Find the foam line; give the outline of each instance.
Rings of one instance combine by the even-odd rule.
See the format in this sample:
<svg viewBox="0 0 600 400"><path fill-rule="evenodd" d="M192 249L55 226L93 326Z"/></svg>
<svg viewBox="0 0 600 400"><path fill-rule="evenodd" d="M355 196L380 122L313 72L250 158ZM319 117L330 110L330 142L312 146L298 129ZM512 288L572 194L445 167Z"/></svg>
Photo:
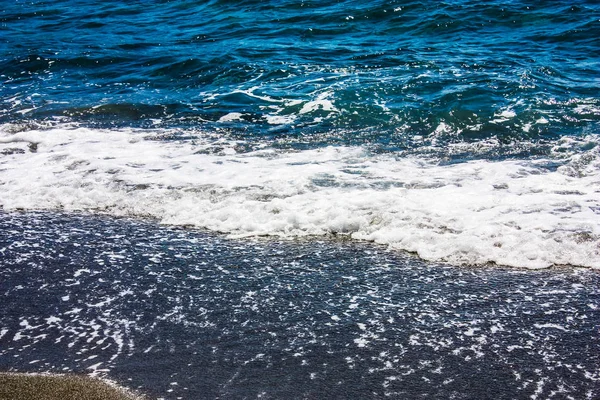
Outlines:
<svg viewBox="0 0 600 400"><path fill-rule="evenodd" d="M540 268L563 264L600 268L600 165L597 146L565 158L557 169L557 160L542 159L536 160L474 161L448 165L422 158L371 154L363 147L331 147L301 151L281 151L268 148L248 153L236 153L234 142L220 141L216 152L214 143L199 137L194 143L156 140L161 131L57 129L0 134L1 146L11 146L19 142L36 143L35 151L8 152L0 158L0 205L6 210L41 209L108 213L112 215L155 218L166 224L194 226L235 235L272 235L284 237L341 234L388 245L392 248L414 252L426 260L473 265L491 262L515 267Z"/></svg>

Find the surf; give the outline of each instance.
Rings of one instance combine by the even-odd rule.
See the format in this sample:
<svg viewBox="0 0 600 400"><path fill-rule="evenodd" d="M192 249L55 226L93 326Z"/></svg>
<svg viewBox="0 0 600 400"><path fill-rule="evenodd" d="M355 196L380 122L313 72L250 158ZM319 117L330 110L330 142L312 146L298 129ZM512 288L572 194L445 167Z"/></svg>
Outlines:
<svg viewBox="0 0 600 400"><path fill-rule="evenodd" d="M556 146L557 158L488 160L484 159L447 163L443 158L405 155L396 153L374 154L366 146L331 146L301 150L284 150L267 146L246 152L242 141L187 132L185 140L162 140L165 130L59 128L1 134L0 183L3 192L0 204L5 211L26 210L57 210L71 212L85 212L154 219L163 224L206 229L238 237L253 236L273 236L287 238L336 235L388 245L391 249L413 252L428 261L441 261L456 265L480 265L491 263L521 268L544 268L556 265L567 265L600 268L600 200L600 159L597 146L565 156L568 140Z"/></svg>

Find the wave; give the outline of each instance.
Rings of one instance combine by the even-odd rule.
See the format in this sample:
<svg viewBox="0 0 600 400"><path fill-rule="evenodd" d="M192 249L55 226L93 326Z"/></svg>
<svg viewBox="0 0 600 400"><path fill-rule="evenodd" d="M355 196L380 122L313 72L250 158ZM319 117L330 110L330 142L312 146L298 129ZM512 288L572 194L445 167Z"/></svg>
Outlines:
<svg viewBox="0 0 600 400"><path fill-rule="evenodd" d="M461 265L478 265L489 263L526 268L543 268L555 265L569 265L600 268L600 162L598 138L563 139L554 146L557 156L530 160L478 160L456 163L443 163L439 158L410 155L374 154L362 146L342 146L303 150L284 150L265 146L248 151L243 142L197 133L186 133L185 140L165 139L170 134L164 130L110 130L58 127L46 130L31 129L15 133L5 126L0 130L0 205L5 211L24 210L57 210L107 213L116 216L147 217L154 218L165 224L197 227L239 236L264 235L286 237L340 235L387 245L393 249L415 252L423 259Z"/></svg>
<svg viewBox="0 0 600 400"><path fill-rule="evenodd" d="M23 2L10 3L0 20L6 24L6 40L0 43L0 78L4 84L0 98L0 123L31 119L42 121L60 116L103 127L126 126L146 127L149 119L168 120L169 127L196 126L200 120L208 128L218 126L229 113L242 113L242 118L228 121L227 129L261 134L305 128L322 133L334 130L373 131L403 147L406 137L431 135L441 122L450 128L443 139L469 140L502 136L516 140L596 132L600 122L597 76L598 32L598 5L590 0L567 6L548 2L533 6L479 2L410 2L401 6L382 1L359 4L355 1L309 3L262 1L227 2L214 1L183 5L166 2L148 8L133 4L82 5L77 10L59 4L49 7ZM590 111L582 114L573 102L592 105ZM496 118L508 109L515 113L514 118Z"/></svg>

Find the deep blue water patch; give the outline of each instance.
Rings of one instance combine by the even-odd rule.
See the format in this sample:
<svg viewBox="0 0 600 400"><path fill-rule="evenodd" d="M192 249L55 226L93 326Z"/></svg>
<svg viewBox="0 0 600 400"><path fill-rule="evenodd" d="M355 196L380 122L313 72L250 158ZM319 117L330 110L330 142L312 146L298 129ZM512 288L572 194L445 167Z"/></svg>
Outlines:
<svg viewBox="0 0 600 400"><path fill-rule="evenodd" d="M281 136L315 145L326 143L375 144L390 151L427 144L421 138L435 139L437 145L494 138L506 143L553 140L568 135L582 135L597 132L600 119L599 77L600 67L600 7L597 2L579 0L568 4L552 2L407 1L343 2L303 1L246 1L240 2L206 1L96 2L66 0L60 1L11 1L0 12L3 34L0 43L0 76L2 80L0 122L70 120L90 125L113 126L181 126L208 129L225 129L225 133L249 138ZM319 107L302 113L303 104L320 99L330 101L334 109ZM224 125L218 121L233 112L242 116ZM506 111L516 114L513 118L498 117Z"/></svg>

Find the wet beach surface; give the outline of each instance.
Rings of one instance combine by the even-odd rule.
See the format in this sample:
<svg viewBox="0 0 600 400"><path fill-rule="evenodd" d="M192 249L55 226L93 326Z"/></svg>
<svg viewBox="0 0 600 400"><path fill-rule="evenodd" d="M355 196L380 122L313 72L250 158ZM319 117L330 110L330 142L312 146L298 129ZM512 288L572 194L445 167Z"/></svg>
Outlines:
<svg viewBox="0 0 600 400"><path fill-rule="evenodd" d="M364 242L320 238L289 240L270 238L232 239L219 234L161 226L152 222L85 215L28 212L0 214L0 369L6 371L39 372L81 372L107 376L131 388L140 388L152 398L179 399L222 398L487 398L597 398L600 394L600 277L596 270L566 267L535 271L496 267L460 267L424 262L413 256Z"/></svg>

